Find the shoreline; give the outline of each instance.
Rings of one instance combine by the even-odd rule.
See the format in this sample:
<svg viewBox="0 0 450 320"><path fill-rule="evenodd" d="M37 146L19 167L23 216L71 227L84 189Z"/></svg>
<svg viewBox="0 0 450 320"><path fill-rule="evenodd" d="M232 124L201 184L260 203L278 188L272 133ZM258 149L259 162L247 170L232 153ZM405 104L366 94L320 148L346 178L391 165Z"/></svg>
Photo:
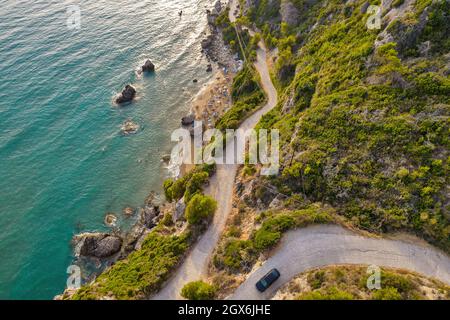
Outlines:
<svg viewBox="0 0 450 320"><path fill-rule="evenodd" d="M132 209L135 221L127 230L121 231L115 227L106 232L84 231L73 236L72 241L74 258L71 263L77 265L85 272L95 264L99 269L94 268L82 277L86 285L90 283L117 262L125 258L134 251L138 250L146 236L166 213L171 205L165 202L155 201L153 191L151 191L149 196L142 205ZM189 112L195 115L195 121L203 121L206 128L213 128L215 123L232 105L231 90L233 79L239 70L241 62L234 57L229 48L224 44L221 31L207 21L206 29L208 38L212 40L209 46L214 48L209 52L203 48L201 52L212 66L212 70L205 71L214 73L211 79L200 87L189 103ZM77 252L84 243L88 246L86 239L97 238L101 241L105 238L113 238L120 239L121 243L119 250L107 257L82 256ZM64 288L63 292L54 296L55 300L63 299L66 295L70 296L77 291L69 288ZM195 165L182 165L179 169L181 177L192 169ZM170 164L164 168L170 172ZM152 196L152 200L147 199Z"/></svg>

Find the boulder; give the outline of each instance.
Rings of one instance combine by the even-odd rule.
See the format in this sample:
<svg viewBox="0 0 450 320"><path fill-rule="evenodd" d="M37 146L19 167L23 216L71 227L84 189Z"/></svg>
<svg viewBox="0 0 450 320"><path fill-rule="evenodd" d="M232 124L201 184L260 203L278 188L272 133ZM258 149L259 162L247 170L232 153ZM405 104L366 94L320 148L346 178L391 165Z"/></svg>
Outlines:
<svg viewBox="0 0 450 320"><path fill-rule="evenodd" d="M114 227L116 226L117 218L115 214L113 213L108 213L105 215L104 222L105 224L110 227Z"/></svg>
<svg viewBox="0 0 450 320"><path fill-rule="evenodd" d="M116 103L120 104L123 103L129 102L133 100L136 94L136 89L131 85L126 85L122 92L119 95L116 99Z"/></svg>
<svg viewBox="0 0 450 320"><path fill-rule="evenodd" d="M122 211L124 215L128 217L133 215L135 211L136 210L131 207L124 207Z"/></svg>
<svg viewBox="0 0 450 320"><path fill-rule="evenodd" d="M122 134L126 135L135 134L139 129L140 128L138 124L134 123L131 119L127 119L122 125L121 130Z"/></svg>
<svg viewBox="0 0 450 320"><path fill-rule="evenodd" d="M202 49L207 49L213 44L214 36L215 35L208 35L208 37L201 42Z"/></svg>
<svg viewBox="0 0 450 320"><path fill-rule="evenodd" d="M221 1L217 1L214 6L215 11L218 13L220 13L222 10L222 6Z"/></svg>
<svg viewBox="0 0 450 320"><path fill-rule="evenodd" d="M159 215L159 207L155 206L145 206L141 211L140 222L141 224L150 229L156 226L157 222L157 218Z"/></svg>
<svg viewBox="0 0 450 320"><path fill-rule="evenodd" d="M183 219L186 207L186 205L184 201L184 197L183 197L176 203L175 208L172 215L172 219L174 223Z"/></svg>
<svg viewBox="0 0 450 320"><path fill-rule="evenodd" d="M155 66L150 60L146 60L146 61L142 67L142 72L154 72L155 70Z"/></svg>
<svg viewBox="0 0 450 320"><path fill-rule="evenodd" d="M171 159L171 155L169 154L164 155L162 157L162 161L165 163L169 163Z"/></svg>
<svg viewBox="0 0 450 320"><path fill-rule="evenodd" d="M297 8L290 2L286 1L282 1L280 8L280 10L282 21L286 23L291 26L294 26L298 24L299 17L299 13Z"/></svg>
<svg viewBox="0 0 450 320"><path fill-rule="evenodd" d="M104 233L84 233L74 237L74 243L78 249L79 255L87 257L103 258L107 258L112 256L120 251L123 242L121 238L117 236Z"/></svg>

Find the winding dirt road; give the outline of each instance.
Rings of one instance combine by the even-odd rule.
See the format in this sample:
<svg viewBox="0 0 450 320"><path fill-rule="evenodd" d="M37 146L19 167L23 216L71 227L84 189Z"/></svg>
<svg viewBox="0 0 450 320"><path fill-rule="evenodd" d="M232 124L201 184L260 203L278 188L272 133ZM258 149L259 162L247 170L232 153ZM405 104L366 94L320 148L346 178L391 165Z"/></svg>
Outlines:
<svg viewBox="0 0 450 320"><path fill-rule="evenodd" d="M170 278L161 291L151 298L158 300L181 299L180 292L182 288L186 283L204 278L207 273L208 266L210 259L225 225L228 215L231 210L232 204L233 186L234 186L238 165L217 165L217 173L211 178L209 186L205 191L205 193L215 198L218 204L218 208L214 216L212 224L207 231L203 234L198 242L194 246L182 264L171 279ZM254 128L264 114L273 108L277 102L277 92L271 80L266 60L266 48L261 41L257 53L257 59L254 64L256 69L260 75L262 87L266 94L267 98L267 103L243 122L239 128L245 130Z"/></svg>
<svg viewBox="0 0 450 320"><path fill-rule="evenodd" d="M252 300L269 299L276 293L279 288L300 273L318 267L340 264L362 264L382 266L410 270L439 280L450 285L450 257L429 245L421 245L393 240L364 237L338 226L326 225L320 225L291 231L285 234L275 254L271 257L257 270L252 273L230 298L236 300L248 299ZM257 291L255 283L272 268L277 268L281 274L279 279L263 293Z"/></svg>

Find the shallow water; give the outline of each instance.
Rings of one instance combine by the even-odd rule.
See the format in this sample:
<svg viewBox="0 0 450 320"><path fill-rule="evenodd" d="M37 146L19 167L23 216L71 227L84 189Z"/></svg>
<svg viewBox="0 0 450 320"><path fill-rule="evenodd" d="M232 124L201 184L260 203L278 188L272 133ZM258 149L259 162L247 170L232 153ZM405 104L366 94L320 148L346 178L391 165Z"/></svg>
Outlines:
<svg viewBox="0 0 450 320"><path fill-rule="evenodd" d="M80 1L81 17L81 30L68 30L66 9L72 2L27 0L23 1L0 1L0 283L0 299L48 299L63 291L67 278L66 269L72 260L71 237L79 231L106 230L103 221L106 212L118 213L119 223L127 223L121 213L123 206L140 206L151 190L161 191L162 180L169 174L159 159L171 151L170 133L179 125L179 119L189 110L189 101L208 79L206 71L207 61L200 55L200 42L206 25L205 6L211 5L212 1L202 0L141 0L132 2L122 1ZM125 108L112 105L113 97L128 83L133 83L138 91L137 101ZM140 77L135 72L148 56L158 66L155 75ZM122 136L119 131L122 123L129 117L142 127L136 135ZM177 13L182 8L184 15L180 18ZM200 79L197 84L192 83L193 78Z"/></svg>

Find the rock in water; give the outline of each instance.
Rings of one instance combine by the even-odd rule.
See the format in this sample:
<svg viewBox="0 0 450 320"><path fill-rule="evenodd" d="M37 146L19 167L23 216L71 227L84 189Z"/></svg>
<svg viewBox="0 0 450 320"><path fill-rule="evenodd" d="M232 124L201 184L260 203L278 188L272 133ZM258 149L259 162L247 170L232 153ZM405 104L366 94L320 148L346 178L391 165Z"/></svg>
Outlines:
<svg viewBox="0 0 450 320"><path fill-rule="evenodd" d="M120 251L122 244L122 240L120 237L104 233L83 233L85 234L78 235L74 237L74 242L79 249L79 254L86 257L105 258L110 257Z"/></svg>
<svg viewBox="0 0 450 320"><path fill-rule="evenodd" d="M127 84L121 93L116 99L116 103L120 104L123 103L129 102L133 100L136 94L136 89L132 86Z"/></svg>
<svg viewBox="0 0 450 320"><path fill-rule="evenodd" d="M135 211L136 210L131 207L126 207L124 208L123 209L123 214L128 217L134 214Z"/></svg>
<svg viewBox="0 0 450 320"><path fill-rule="evenodd" d="M139 125L131 121L131 119L127 119L123 124L121 128L121 132L125 135L134 134L139 130Z"/></svg>
<svg viewBox="0 0 450 320"><path fill-rule="evenodd" d="M146 61L142 67L142 71L145 72L154 72L155 70L155 66L150 60L146 60Z"/></svg>
<svg viewBox="0 0 450 320"><path fill-rule="evenodd" d="M117 218L115 214L111 213L107 213L105 217L104 222L107 226L112 227L116 226Z"/></svg>

